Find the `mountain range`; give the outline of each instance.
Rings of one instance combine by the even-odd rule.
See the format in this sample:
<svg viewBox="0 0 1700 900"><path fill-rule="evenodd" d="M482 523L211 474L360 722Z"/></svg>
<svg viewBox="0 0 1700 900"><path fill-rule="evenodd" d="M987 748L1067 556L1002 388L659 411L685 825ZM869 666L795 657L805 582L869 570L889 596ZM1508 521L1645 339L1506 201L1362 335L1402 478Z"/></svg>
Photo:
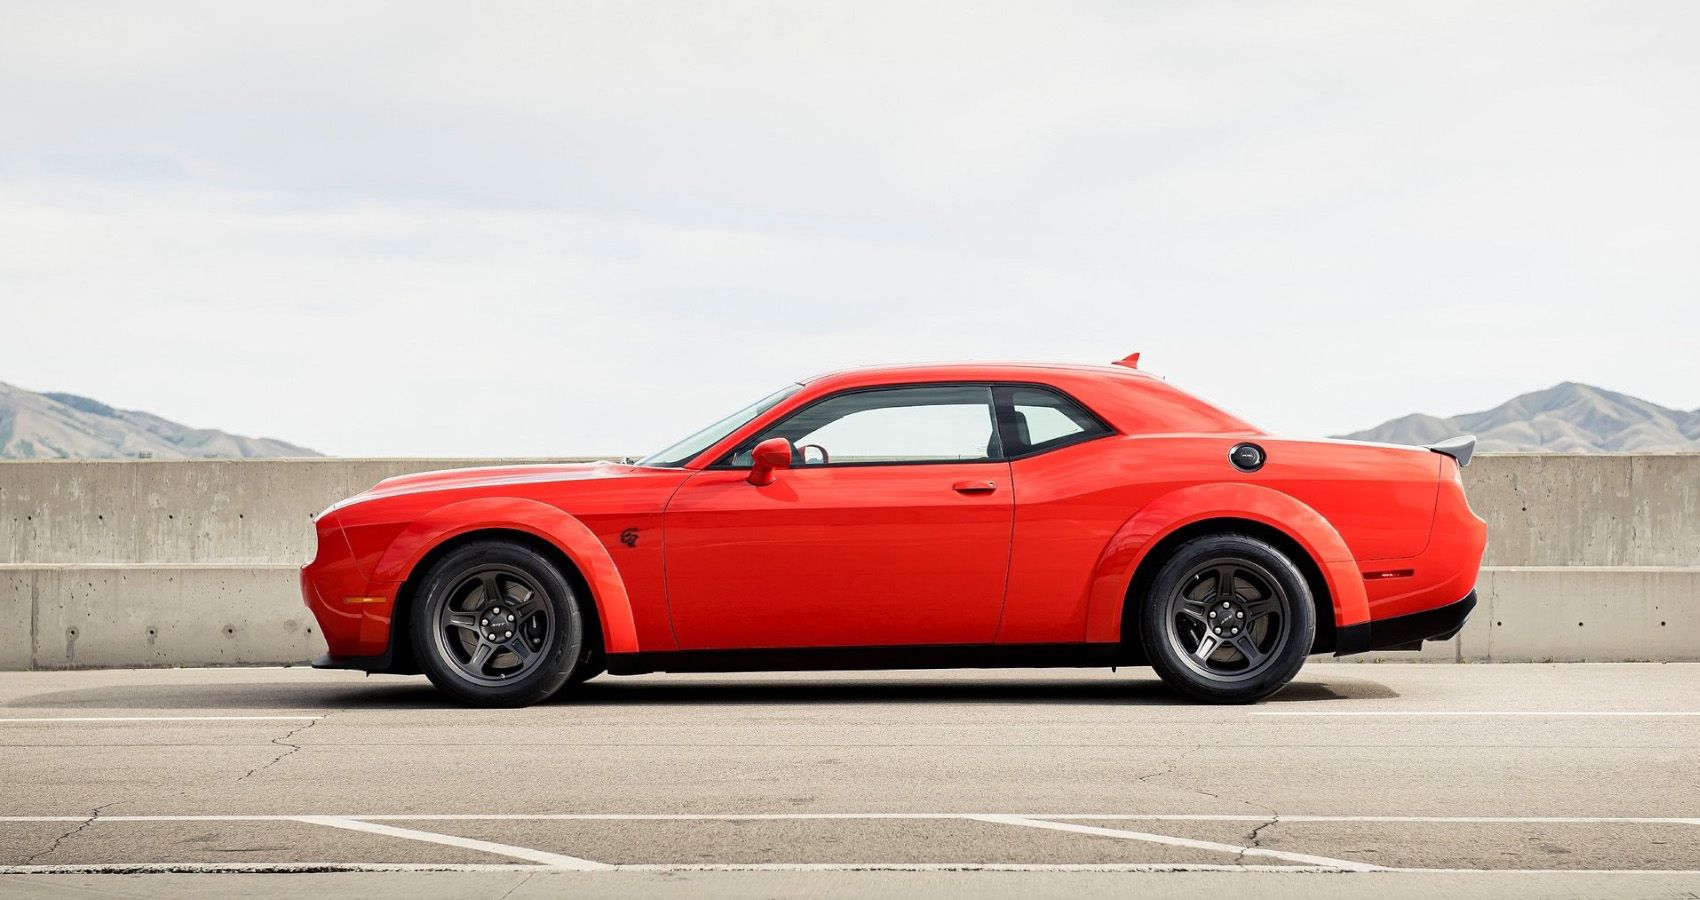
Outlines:
<svg viewBox="0 0 1700 900"><path fill-rule="evenodd" d="M1444 418L1420 414L1403 416L1369 429L1337 436L1345 439L1404 444L1424 445L1462 434L1477 435L1477 449L1484 452L1525 451L1565 453L1700 451L1700 410L1684 411L1668 408L1634 397L1585 384L1566 382L1547 389L1524 394L1489 410Z"/></svg>
<svg viewBox="0 0 1700 900"><path fill-rule="evenodd" d="M212 429L195 429L145 412L116 409L91 399L65 393L37 393L0 382L0 459L316 457L324 454L276 439L246 437Z"/></svg>
<svg viewBox="0 0 1700 900"><path fill-rule="evenodd" d="M1580 383L1568 382L1522 395L1487 411L1444 417L1414 413L1374 427L1336 437L1373 442L1424 445L1462 434L1476 434L1480 452L1530 451L1564 453L1700 451L1700 412L1671 409L1631 396ZM0 382L0 459L109 458L230 458L323 456L316 451L277 439L245 437L213 429L195 429L145 412L116 409L91 399L66 393L37 393Z"/></svg>

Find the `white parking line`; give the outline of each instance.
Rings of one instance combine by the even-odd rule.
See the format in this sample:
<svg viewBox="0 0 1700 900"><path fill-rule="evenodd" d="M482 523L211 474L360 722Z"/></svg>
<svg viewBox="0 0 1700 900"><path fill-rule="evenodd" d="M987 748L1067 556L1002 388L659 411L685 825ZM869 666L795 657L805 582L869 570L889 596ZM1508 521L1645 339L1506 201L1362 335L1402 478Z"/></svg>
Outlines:
<svg viewBox="0 0 1700 900"><path fill-rule="evenodd" d="M586 871L608 869L609 865L575 857L528 848L451 835L416 830L334 816L297 816L295 821L461 848L510 857L565 870Z"/></svg>
<svg viewBox="0 0 1700 900"><path fill-rule="evenodd" d="M1284 866L1262 865L1241 866L1231 864L1154 862L1150 863L803 863L744 863L620 864L613 867L620 871L666 872L727 872L750 871L803 872L872 871L986 871L1009 872L1236 872L1240 871L1338 873L1338 868L1319 866Z"/></svg>
<svg viewBox="0 0 1700 900"><path fill-rule="evenodd" d="M36 717L0 718L0 724L56 724L124 722L270 721L307 721L324 719L325 715L241 715L231 716L209 715L205 716L138 716Z"/></svg>
<svg viewBox="0 0 1700 900"><path fill-rule="evenodd" d="M1335 858L1057 820L1204 821L1268 822L1269 816L1220 814L990 813L868 813L608 814L504 814L224 815L49 816L0 816L0 823L37 822L78 822L103 825L130 822L298 822L484 852L523 861L515 864L346 862L342 861L290 863L132 863L0 865L0 875L55 874L337 872L429 871L504 872L842 872L871 871L1112 872L1290 872L1457 874L1503 874L1700 875L1700 869L1517 869L1393 867ZM672 821L833 820L968 820L1143 842L1167 846L1277 860L1289 865L1178 862L1049 864L1043 863L791 863L605 863L536 849L384 824L378 820L459 821ZM1651 824L1700 826L1700 818L1665 817L1281 815L1277 822L1572 824Z"/></svg>
<svg viewBox="0 0 1700 900"><path fill-rule="evenodd" d="M443 814L421 813L347 814L318 817L300 814L156 815L99 815L97 823L155 822L247 822L292 821L325 818L372 823L390 821L770 821L801 820L945 820L1005 818L1044 820L1107 820L1201 822L1264 822L1272 818L1268 815L1187 813L1174 814L1049 812L1027 813L989 812L936 813L926 812L854 812L846 813L690 813L668 814L584 813L490 814L466 813ZM1700 826L1700 817L1570 816L1466 816L1330 815L1280 814L1279 822L1348 823L1520 824L1616 824ZM0 816L0 823L79 822L89 819L87 815L40 815L32 816Z"/></svg>
<svg viewBox="0 0 1700 900"><path fill-rule="evenodd" d="M1700 826L1700 817L1648 817L1516 816L1318 815L1296 815L1280 814L1280 823L1389 823L1474 824L1655 824ZM1268 820L1268 816L1220 814L1064 814L1047 813L1033 818L1092 820L1218 821L1260 822Z"/></svg>
<svg viewBox="0 0 1700 900"><path fill-rule="evenodd" d="M1274 710L1253 710L1249 714L1255 716L1305 717L1700 717L1700 711L1639 711L1609 710L1493 711L1471 710L1442 711L1430 710L1306 710L1296 711Z"/></svg>
<svg viewBox="0 0 1700 900"><path fill-rule="evenodd" d="M1360 872L1379 870L1383 867L1354 861L1201 840L1142 832L1036 819L1014 816L977 816L972 818L982 821L1137 841L1191 849L1234 854L1238 857L1255 856L1282 860L1287 862L1326 867L1337 870Z"/></svg>
<svg viewBox="0 0 1700 900"><path fill-rule="evenodd" d="M989 863L833 863L617 864L589 872L581 868L524 864L382 863L304 862L296 863L133 863L0 866L0 875L74 875L208 873L245 874L344 872L478 872L535 873L568 872L591 874L631 872L658 873L719 872L1016 872L1039 873L1155 873L1214 872L1358 875L1362 877L1390 874L1470 875L1517 876L1521 875L1602 876L1698 876L1700 869L1505 869L1384 867L1365 873L1344 873L1335 867L1311 866L1230 865L1190 863L1011 864Z"/></svg>

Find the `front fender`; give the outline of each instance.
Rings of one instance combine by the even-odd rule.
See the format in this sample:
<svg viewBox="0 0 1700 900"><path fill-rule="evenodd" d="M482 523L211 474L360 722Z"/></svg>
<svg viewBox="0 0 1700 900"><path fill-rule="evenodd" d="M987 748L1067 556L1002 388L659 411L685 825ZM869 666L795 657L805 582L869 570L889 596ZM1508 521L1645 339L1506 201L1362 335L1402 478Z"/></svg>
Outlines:
<svg viewBox="0 0 1700 900"><path fill-rule="evenodd" d="M1135 572L1154 546L1181 528L1210 519L1239 519L1252 521L1279 531L1293 539L1317 563L1333 602L1336 627L1368 622L1369 613L1364 583L1348 547L1333 526L1312 508L1289 495L1260 485L1211 482L1175 490L1144 506L1113 535L1099 561L1088 594L1088 641L1120 641L1124 602Z"/></svg>
<svg viewBox="0 0 1700 900"><path fill-rule="evenodd" d="M449 503L415 519L392 541L375 566L374 581L403 582L431 550L454 538L475 531L495 529L524 532L552 544L572 561L589 586L603 632L604 648L609 654L639 651L633 614L624 583L607 549L581 521L558 508L535 500L506 497L487 497Z"/></svg>

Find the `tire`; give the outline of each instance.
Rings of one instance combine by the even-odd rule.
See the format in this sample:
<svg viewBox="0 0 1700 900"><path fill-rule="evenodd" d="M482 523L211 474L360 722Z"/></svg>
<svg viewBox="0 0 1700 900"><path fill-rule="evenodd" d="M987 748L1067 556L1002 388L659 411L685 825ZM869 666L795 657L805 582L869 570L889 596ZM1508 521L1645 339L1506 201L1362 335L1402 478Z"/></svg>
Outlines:
<svg viewBox="0 0 1700 900"><path fill-rule="evenodd" d="M566 578L550 560L528 547L489 539L458 547L433 564L422 581L410 625L412 645L421 668L436 688L468 705L487 707L518 707L538 702L560 689L573 674L584 646L583 619L576 594Z"/></svg>
<svg viewBox="0 0 1700 900"><path fill-rule="evenodd" d="M576 668L567 681L565 687L570 688L575 685L584 683L605 673L606 670L600 667L586 666Z"/></svg>
<svg viewBox="0 0 1700 900"><path fill-rule="evenodd" d="M1298 674L1314 642L1316 609L1310 586L1292 560L1269 543L1246 535L1224 534L1199 537L1182 544L1160 567L1139 607L1140 642L1150 664L1171 688L1195 701L1224 704L1256 702L1278 691Z"/></svg>
<svg viewBox="0 0 1700 900"><path fill-rule="evenodd" d="M585 641L584 649L562 689L562 693L569 693L573 687L604 674L606 671L601 652L595 641Z"/></svg>

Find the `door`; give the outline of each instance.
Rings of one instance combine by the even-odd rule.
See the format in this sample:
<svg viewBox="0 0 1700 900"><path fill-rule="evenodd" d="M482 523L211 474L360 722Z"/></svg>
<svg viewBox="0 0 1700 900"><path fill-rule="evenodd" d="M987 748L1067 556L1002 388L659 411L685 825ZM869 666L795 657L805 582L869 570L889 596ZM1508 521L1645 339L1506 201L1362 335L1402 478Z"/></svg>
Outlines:
<svg viewBox="0 0 1700 900"><path fill-rule="evenodd" d="M985 385L930 385L848 391L819 400L754 436L722 462L686 480L670 501L663 520L668 602L680 649L788 648L990 643L996 635L1007 573L1013 512L1008 470L993 423L990 388ZM750 449L759 441L784 436L796 446L792 467L759 488L747 481Z"/></svg>

